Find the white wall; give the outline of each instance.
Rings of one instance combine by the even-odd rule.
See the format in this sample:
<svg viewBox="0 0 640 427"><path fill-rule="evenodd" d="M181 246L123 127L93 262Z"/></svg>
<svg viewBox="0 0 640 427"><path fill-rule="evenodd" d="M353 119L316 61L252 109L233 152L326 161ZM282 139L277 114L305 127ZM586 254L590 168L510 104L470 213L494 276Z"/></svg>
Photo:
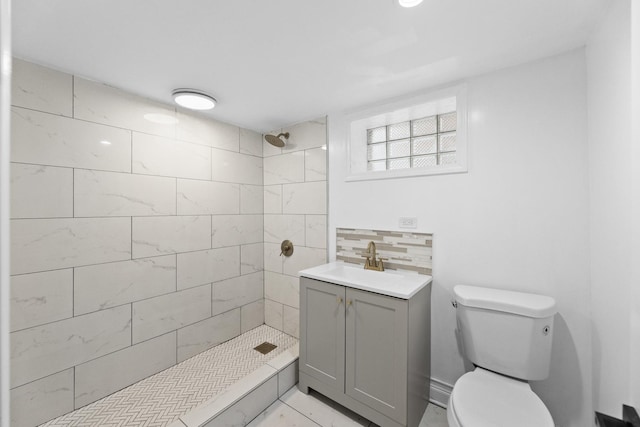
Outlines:
<svg viewBox="0 0 640 427"><path fill-rule="evenodd" d="M563 55L481 76L468 80L469 128L469 172L465 174L364 182L345 182L347 159L345 124L340 113L329 116L330 165L329 176L329 238L330 258L335 259L335 227L353 227L379 229L397 229L399 216L418 217L419 232L434 232L432 327L432 376L451 385L466 371L455 338L455 313L450 303L453 285L472 284L535 292L554 296L558 303L550 379L534 384L559 426L583 426L592 424L590 380L591 366L589 272L586 83L584 50L578 50Z"/></svg>
<svg viewBox="0 0 640 427"><path fill-rule="evenodd" d="M630 0L613 2L601 24L592 34L587 46L589 168L590 202L592 333L594 410L620 417L621 405L628 402L630 379L630 352L631 274L632 184L632 165L631 124Z"/></svg>

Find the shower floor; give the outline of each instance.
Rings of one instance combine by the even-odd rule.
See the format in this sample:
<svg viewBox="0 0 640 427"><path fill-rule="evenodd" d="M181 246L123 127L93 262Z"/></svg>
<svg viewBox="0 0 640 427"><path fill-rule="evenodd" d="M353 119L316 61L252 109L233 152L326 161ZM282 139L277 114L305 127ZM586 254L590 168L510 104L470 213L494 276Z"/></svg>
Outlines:
<svg viewBox="0 0 640 427"><path fill-rule="evenodd" d="M257 369L276 356L297 343L297 339L265 325L262 325L233 339L195 356L93 403L41 425L47 427L70 426L165 426L197 406L212 398L243 377ZM265 341L275 344L277 348L265 355L252 349Z"/></svg>

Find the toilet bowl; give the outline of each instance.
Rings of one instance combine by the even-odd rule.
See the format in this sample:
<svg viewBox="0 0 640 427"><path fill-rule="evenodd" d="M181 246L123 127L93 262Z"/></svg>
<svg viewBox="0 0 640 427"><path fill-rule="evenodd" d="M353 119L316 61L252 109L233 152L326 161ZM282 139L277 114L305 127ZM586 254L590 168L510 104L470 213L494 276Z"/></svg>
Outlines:
<svg viewBox="0 0 640 427"><path fill-rule="evenodd" d="M542 401L531 389L528 383L500 375L477 367L475 370L464 375L458 379L449 400L447 411L447 419L450 427L554 427L554 423L550 413Z"/></svg>
<svg viewBox="0 0 640 427"><path fill-rule="evenodd" d="M476 366L474 370L461 376L454 385L447 409L447 417L450 427L553 427L554 423L551 414L542 401L532 390L527 380L543 380L549 374L553 324L553 317L556 312L554 299L547 296L480 287L466 286L454 287L457 326L466 358Z"/></svg>

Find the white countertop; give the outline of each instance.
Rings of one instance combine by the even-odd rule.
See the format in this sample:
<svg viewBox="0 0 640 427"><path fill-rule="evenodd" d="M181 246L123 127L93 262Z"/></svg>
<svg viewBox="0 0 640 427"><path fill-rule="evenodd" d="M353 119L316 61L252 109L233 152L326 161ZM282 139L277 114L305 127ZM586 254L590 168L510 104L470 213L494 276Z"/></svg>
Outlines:
<svg viewBox="0 0 640 427"><path fill-rule="evenodd" d="M432 276L408 272L392 270L386 270L382 272L370 270L366 270L361 266L337 261L300 271L299 276L372 292L403 299L409 299L421 289L431 283Z"/></svg>

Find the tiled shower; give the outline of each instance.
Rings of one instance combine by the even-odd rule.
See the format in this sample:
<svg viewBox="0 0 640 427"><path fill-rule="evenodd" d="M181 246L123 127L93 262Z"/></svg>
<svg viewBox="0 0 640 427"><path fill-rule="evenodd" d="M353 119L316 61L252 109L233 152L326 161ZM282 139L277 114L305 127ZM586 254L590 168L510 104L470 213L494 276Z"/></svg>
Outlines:
<svg viewBox="0 0 640 427"><path fill-rule="evenodd" d="M297 337L298 333L297 270L326 261L326 134L324 118L287 128L293 137L289 146L282 150L264 146L261 134L175 109L99 83L15 59L13 89L11 175L11 395L12 426L33 426L88 404L264 323ZM280 257L280 240L292 239L296 248L291 258Z"/></svg>

